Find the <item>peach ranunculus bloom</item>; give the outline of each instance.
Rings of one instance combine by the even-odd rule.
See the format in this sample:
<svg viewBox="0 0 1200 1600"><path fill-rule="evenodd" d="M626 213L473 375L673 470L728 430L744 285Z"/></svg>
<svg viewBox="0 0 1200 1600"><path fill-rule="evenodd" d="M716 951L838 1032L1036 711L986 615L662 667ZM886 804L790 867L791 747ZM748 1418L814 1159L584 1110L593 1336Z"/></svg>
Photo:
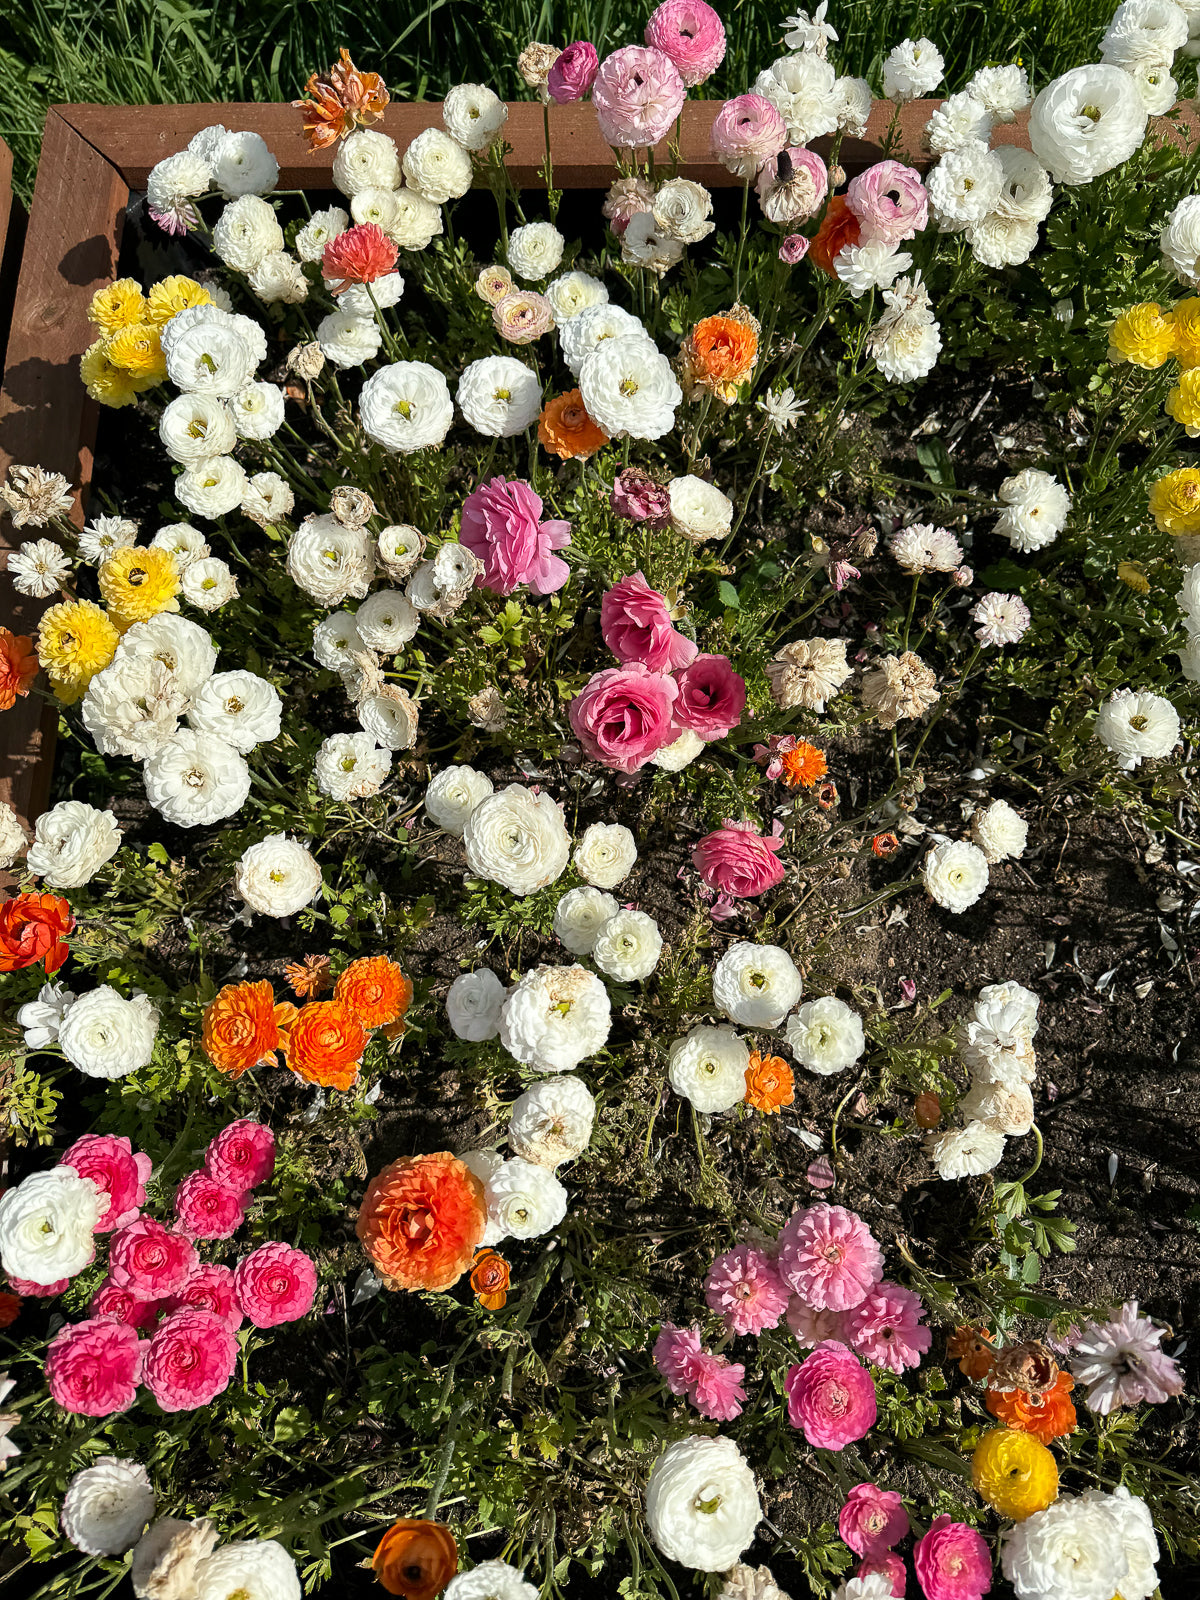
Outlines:
<svg viewBox="0 0 1200 1600"><path fill-rule="evenodd" d="M326 148L359 127L364 127L380 119L391 97L378 73L363 73L356 69L347 49L341 48L339 61L323 77L316 73L311 75L305 87L306 98L291 103L303 111L303 132L311 149Z"/></svg>
<svg viewBox="0 0 1200 1600"><path fill-rule="evenodd" d="M447 1151L398 1159L369 1182L360 1210L356 1233L387 1289L445 1290L454 1285L470 1268L488 1222L483 1184L463 1162Z"/></svg>
<svg viewBox="0 0 1200 1600"><path fill-rule="evenodd" d="M202 1045L208 1057L219 1070L235 1078L259 1063L277 1065L276 1052L286 1046L288 1031L297 1014L296 1009L290 1002L276 1003L271 983L265 981L230 984L221 989L205 1010L202 1026Z"/></svg>
<svg viewBox="0 0 1200 1600"><path fill-rule="evenodd" d="M574 389L548 401L539 417L538 436L543 448L563 460L587 458L599 451L608 441L608 436L586 411L580 390Z"/></svg>
<svg viewBox="0 0 1200 1600"><path fill-rule="evenodd" d="M470 1284L481 1306L488 1310L500 1310L505 1305L510 1284L510 1268L508 1262L493 1249L488 1248L481 1251L476 1258L470 1280Z"/></svg>

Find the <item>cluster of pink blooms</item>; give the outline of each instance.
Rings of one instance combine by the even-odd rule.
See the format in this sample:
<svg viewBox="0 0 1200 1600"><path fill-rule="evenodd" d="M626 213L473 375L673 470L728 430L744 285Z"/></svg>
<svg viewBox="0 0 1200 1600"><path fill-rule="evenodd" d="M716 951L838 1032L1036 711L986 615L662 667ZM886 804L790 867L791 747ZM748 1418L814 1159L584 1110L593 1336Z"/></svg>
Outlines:
<svg viewBox="0 0 1200 1600"><path fill-rule="evenodd" d="M141 1214L149 1158L132 1154L128 1140L104 1135L79 1141L63 1158L112 1197L107 1215L121 1214L109 1246L108 1274L92 1298L88 1320L62 1328L49 1345L45 1370L52 1398L67 1411L101 1417L128 1409L143 1383L164 1411L191 1410L206 1404L226 1388L234 1372L239 1348L237 1332L245 1319L260 1329L295 1320L309 1312L317 1286L316 1267L306 1254L281 1243L267 1243L242 1258L235 1268L201 1261L195 1242L228 1239L242 1223L251 1191L270 1177L275 1165L274 1137L267 1127L247 1118L227 1126L208 1146L203 1167L180 1182L175 1197L175 1228Z"/></svg>
<svg viewBox="0 0 1200 1600"><path fill-rule="evenodd" d="M879 1573L890 1579L892 1596L901 1597L906 1593L906 1568L903 1558L894 1549L910 1532L910 1522L899 1494L864 1482L851 1490L839 1514L838 1531L844 1543L862 1560L856 1574L860 1579ZM991 1588L992 1566L989 1549L983 1538L966 1524L952 1522L948 1515L940 1515L913 1548L913 1563L924 1600L978 1600Z"/></svg>
<svg viewBox="0 0 1200 1600"><path fill-rule="evenodd" d="M565 560L552 553L571 544L571 524L562 520L541 521L543 502L529 483L497 476L475 489L464 501L459 542L483 563L484 570L477 580L479 586L505 596L524 583L538 596L554 593L566 584L570 570Z"/></svg>
<svg viewBox="0 0 1200 1600"><path fill-rule="evenodd" d="M659 752L688 732L706 743L726 736L740 724L746 701L746 684L725 656L699 653L696 644L675 629L667 599L648 585L640 571L618 582L601 600L601 626L606 645L622 665L596 673L569 705L570 722L586 755L624 773L637 772Z"/></svg>

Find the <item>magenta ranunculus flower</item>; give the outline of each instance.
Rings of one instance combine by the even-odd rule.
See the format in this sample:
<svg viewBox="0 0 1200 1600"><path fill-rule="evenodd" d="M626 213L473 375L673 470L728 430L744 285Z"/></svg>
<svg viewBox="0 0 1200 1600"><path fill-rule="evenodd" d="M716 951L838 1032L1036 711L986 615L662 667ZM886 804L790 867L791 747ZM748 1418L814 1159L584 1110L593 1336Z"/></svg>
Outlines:
<svg viewBox="0 0 1200 1600"><path fill-rule="evenodd" d="M877 1420L876 1389L870 1375L846 1346L836 1341L826 1341L821 1344L800 1364L791 1368L785 1381L789 1421L803 1432L809 1445L837 1451L864 1437Z"/></svg>
<svg viewBox="0 0 1200 1600"><path fill-rule="evenodd" d="M24 1298L32 1298L36 1297L47 1298L60 1294L68 1288L72 1280L67 1278L45 1285L9 1276L6 1285L12 1292Z"/></svg>
<svg viewBox="0 0 1200 1600"><path fill-rule="evenodd" d="M874 1558L868 1557L858 1567L856 1574L859 1579L878 1574L888 1577L891 1583L891 1594L894 1600L902 1600L906 1593L907 1574L905 1564L901 1556L888 1551Z"/></svg>
<svg viewBox="0 0 1200 1600"><path fill-rule="evenodd" d="M111 1317L140 1331L151 1329L157 1322L161 1308L159 1302L136 1299L127 1289L120 1288L107 1277L97 1289L89 1305L91 1317Z"/></svg>
<svg viewBox="0 0 1200 1600"><path fill-rule="evenodd" d="M239 1347L235 1332L225 1319L208 1310L185 1307L167 1316L154 1334L145 1357L142 1379L164 1412L192 1411L210 1402L227 1387L235 1369Z"/></svg>
<svg viewBox="0 0 1200 1600"><path fill-rule="evenodd" d="M62 1327L49 1344L45 1361L45 1373L51 1396L65 1411L102 1418L128 1409L136 1397L145 1347L135 1328L124 1322L105 1316Z"/></svg>
<svg viewBox="0 0 1200 1600"><path fill-rule="evenodd" d="M604 139L616 149L631 149L655 146L668 135L686 99L686 89L677 68L662 50L640 46L629 46L616 50L601 63L592 86L592 100Z"/></svg>
<svg viewBox="0 0 1200 1600"><path fill-rule="evenodd" d="M279 1242L261 1246L239 1262L234 1273L234 1294L236 1303L255 1327L266 1328L297 1320L305 1316L311 1308L317 1287L317 1273L314 1263L305 1253Z"/></svg>
<svg viewBox="0 0 1200 1600"><path fill-rule="evenodd" d="M992 1588L992 1563L988 1545L979 1533L966 1524L952 1522L948 1515L943 1514L934 1520L925 1536L916 1544L913 1554L914 1569L926 1600L977 1600Z"/></svg>
<svg viewBox="0 0 1200 1600"><path fill-rule="evenodd" d="M594 675L568 706L571 725L587 756L629 774L640 770L653 755L680 736L671 716L678 691L675 680L634 663L617 669L604 670Z"/></svg>
<svg viewBox="0 0 1200 1600"><path fill-rule="evenodd" d="M571 544L570 522L560 520L540 521L544 502L527 482L496 476L472 492L463 503L460 542L485 565L477 584L505 596L523 582L537 595L548 595L562 588L570 575L567 563L551 552Z"/></svg>
<svg viewBox="0 0 1200 1600"><path fill-rule="evenodd" d="M652 531L661 531L670 524L670 498L668 489L639 468L626 468L615 477L609 501L614 512L628 520L645 523Z"/></svg>
<svg viewBox="0 0 1200 1600"><path fill-rule="evenodd" d="M740 1415L747 1395L743 1386L744 1366L740 1363L733 1363L723 1356L702 1351L696 1360L695 1380L689 1398L691 1403L702 1415L711 1420L730 1421Z"/></svg>
<svg viewBox="0 0 1200 1600"><path fill-rule="evenodd" d="M695 1381L696 1363L702 1352L702 1340L699 1328L683 1329L669 1322L664 1323L653 1347L653 1358L670 1392L678 1396L687 1394Z"/></svg>
<svg viewBox="0 0 1200 1600"><path fill-rule="evenodd" d="M671 59L688 89L700 85L719 67L726 53L726 36L722 21L715 10L701 0L664 0L651 15L644 34L646 44L660 50Z"/></svg>
<svg viewBox="0 0 1200 1600"><path fill-rule="evenodd" d="M594 83L598 68L598 55L594 46L588 41L578 41L570 44L560 53L549 71L546 87L551 99L558 104L572 103L584 99Z"/></svg>
<svg viewBox="0 0 1200 1600"><path fill-rule="evenodd" d="M253 1119L245 1118L231 1123L212 1139L205 1155L205 1170L217 1181L241 1193L251 1190L272 1177L275 1165L275 1140L271 1129Z"/></svg>
<svg viewBox="0 0 1200 1600"><path fill-rule="evenodd" d="M776 858L784 843L782 835L763 836L752 823L727 819L723 827L701 838L693 848L691 860L707 886L733 898L754 898L782 881L785 874L784 865Z"/></svg>
<svg viewBox="0 0 1200 1600"><path fill-rule="evenodd" d="M915 170L890 159L875 164L851 180L846 191L846 203L860 224L860 243L879 241L894 245L912 238L926 226L928 219L928 197L920 176Z"/></svg>
<svg viewBox="0 0 1200 1600"><path fill-rule="evenodd" d="M931 1347L931 1331L920 1322L925 1310L918 1295L889 1281L881 1281L870 1290L863 1301L847 1313L847 1327L853 1347L866 1361L898 1373L907 1368L919 1366L921 1358Z"/></svg>
<svg viewBox="0 0 1200 1600"><path fill-rule="evenodd" d="M181 1230L192 1239L212 1240L230 1238L240 1227L245 1215L245 1195L212 1177L206 1170L201 1169L188 1174L177 1187L174 1204L176 1217Z"/></svg>
<svg viewBox="0 0 1200 1600"><path fill-rule="evenodd" d="M674 710L675 723L707 741L723 738L739 726L746 703L746 687L744 679L734 671L728 658L722 655L698 654L677 676L679 691Z"/></svg>
<svg viewBox="0 0 1200 1600"><path fill-rule="evenodd" d="M773 1261L763 1250L744 1243L715 1258L703 1286L709 1308L722 1316L729 1331L736 1335L757 1335L766 1329L776 1327L788 1307L789 1292L779 1276Z"/></svg>
<svg viewBox="0 0 1200 1600"><path fill-rule="evenodd" d="M63 1154L60 1165L69 1166L79 1174L92 1180L110 1199L96 1226L95 1232L107 1232L121 1227L134 1220L145 1202L145 1184L153 1167L150 1157L141 1153L134 1153L129 1138L110 1135L84 1135Z"/></svg>
<svg viewBox="0 0 1200 1600"><path fill-rule="evenodd" d="M697 657L697 646L674 628L666 598L650 587L641 572L637 571L614 585L602 598L600 612L601 628L605 643L622 664L639 663L653 672L669 672L685 667Z"/></svg>
<svg viewBox="0 0 1200 1600"><path fill-rule="evenodd" d="M843 1542L858 1555L868 1557L883 1555L908 1535L911 1526L901 1498L897 1492L880 1489L875 1484L861 1483L851 1490L839 1514L838 1531Z"/></svg>
<svg viewBox="0 0 1200 1600"><path fill-rule="evenodd" d="M777 1260L782 1278L801 1298L816 1309L848 1310L860 1304L882 1277L882 1257L878 1244L865 1223L858 1216L841 1207L820 1203L792 1215L779 1235Z"/></svg>
<svg viewBox="0 0 1200 1600"><path fill-rule="evenodd" d="M169 1313L188 1307L208 1311L226 1320L236 1332L245 1318L235 1299L233 1270L223 1265L212 1263L199 1266L181 1290L166 1301L163 1308Z"/></svg>
<svg viewBox="0 0 1200 1600"><path fill-rule="evenodd" d="M714 153L730 172L747 182L752 181L764 163L775 158L787 143L786 126L778 109L761 95L747 93L725 102L712 125L711 140Z"/></svg>
<svg viewBox="0 0 1200 1600"><path fill-rule="evenodd" d="M114 1235L110 1246L109 1277L115 1285L128 1291L136 1298L146 1300L162 1299L180 1289L197 1265L196 1252L191 1242L181 1233L171 1230L151 1217L141 1217Z"/></svg>
<svg viewBox="0 0 1200 1600"><path fill-rule="evenodd" d="M778 253L779 259L789 266L799 263L807 253L810 243L808 236L797 234L792 234L785 237L780 245Z"/></svg>

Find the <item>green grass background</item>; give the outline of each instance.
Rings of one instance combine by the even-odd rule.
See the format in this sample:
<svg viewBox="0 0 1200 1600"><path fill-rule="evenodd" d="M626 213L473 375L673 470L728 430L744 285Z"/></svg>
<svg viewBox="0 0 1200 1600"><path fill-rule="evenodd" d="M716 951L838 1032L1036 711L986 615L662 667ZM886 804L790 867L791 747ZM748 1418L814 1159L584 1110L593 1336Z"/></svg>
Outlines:
<svg viewBox="0 0 1200 1600"><path fill-rule="evenodd" d="M299 94L309 71L329 64L344 44L361 66L381 71L394 97L437 98L455 81L485 81L508 99L525 94L513 66L519 50L532 39L561 44L588 37L603 51L640 40L653 0L586 0L560 4L535 0L388 0L366 5L348 0L224 0L205 6L182 0L9 0L0 10L0 132L15 151L15 185L26 201L31 193L45 109L51 102L168 103L183 101L290 100ZM829 19L841 34L833 55L841 70L877 80L883 54L907 35L931 37L947 58L950 86L956 89L977 66L1021 59L1038 85L1068 66L1096 57L1097 43L1116 0L830 0ZM704 91L721 97L740 92L779 52L789 1L737 0L719 6L730 42L726 62Z"/></svg>

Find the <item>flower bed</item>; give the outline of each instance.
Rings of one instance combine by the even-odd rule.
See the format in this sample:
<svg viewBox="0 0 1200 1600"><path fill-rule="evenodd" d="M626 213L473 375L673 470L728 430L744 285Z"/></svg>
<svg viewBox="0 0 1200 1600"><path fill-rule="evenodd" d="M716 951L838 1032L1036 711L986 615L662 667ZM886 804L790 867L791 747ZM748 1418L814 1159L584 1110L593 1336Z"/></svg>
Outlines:
<svg viewBox="0 0 1200 1600"><path fill-rule="evenodd" d="M21 1451L5 1482L34 1560L87 1560L140 1593L295 1595L329 1580L410 1595L667 1594L720 1573L722 1594L875 1600L916 1581L929 1600L1004 1593L1148 1600L1167 1561L1195 1556L1193 1482L1161 1462L1184 1382L1165 1324L1182 1302L1168 1263L1105 1271L1090 1215L1082 1270L1062 1183L1080 1027L1058 953L1052 895L1075 826L1102 856L1120 826L1144 832L1165 1029L1186 1013L1198 577L1194 468L1198 160L1177 121L1151 126L1145 104L1166 89L1109 60L1029 94L1020 68L993 69L934 103L944 63L924 40L887 58L884 105L836 74L820 16L740 99L713 107L685 99L717 37L712 12L674 41L668 4L634 53L526 52L530 82L577 103L506 105L468 84L439 106L399 106L346 64L310 86L303 122L294 108L65 109L48 131L0 411L16 590L48 609L4 636L10 719L64 731L57 767L27 757L4 829L22 889L0 905L15 1183L0 1201ZM1097 1041L1142 986L1128 951L1088 984L1083 1021Z"/></svg>

